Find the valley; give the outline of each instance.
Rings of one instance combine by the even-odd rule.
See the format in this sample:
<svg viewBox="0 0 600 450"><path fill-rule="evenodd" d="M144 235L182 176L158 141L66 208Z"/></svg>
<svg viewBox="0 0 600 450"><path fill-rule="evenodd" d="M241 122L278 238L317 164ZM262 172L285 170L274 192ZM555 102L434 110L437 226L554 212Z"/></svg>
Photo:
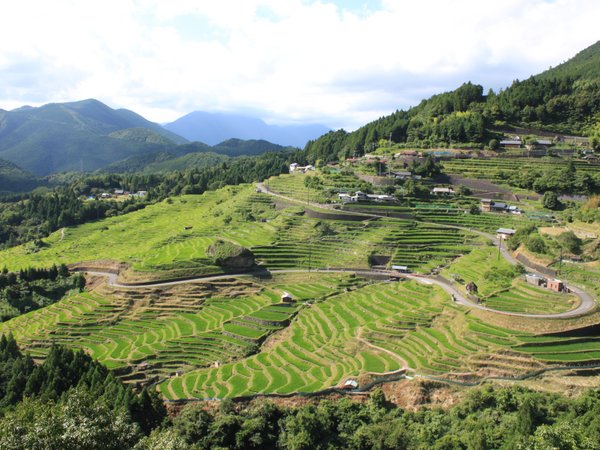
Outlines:
<svg viewBox="0 0 600 450"><path fill-rule="evenodd" d="M575 373L595 367L600 359L600 342L591 330L575 337L566 332L594 323L596 304L592 297L566 280L577 295L557 293L529 285L515 267L516 261L492 233L501 226L520 227L540 223L536 216L465 212L479 199L466 196L455 199L406 199L389 204L375 202L340 204L330 192L365 183L353 174L341 179L326 172L278 176L257 185L230 186L200 195L186 195L166 200L127 214L53 232L33 253L25 244L0 252L0 263L11 270L60 262L87 273L87 292L73 293L51 306L19 316L0 325L0 333L12 333L27 352L42 358L54 342L82 349L110 368L126 383L155 385L165 400L311 393L341 386L351 378L361 386L406 376L437 379L468 385L492 378L514 379L557 368ZM219 239L250 249L258 265L252 270L218 266L207 251ZM476 299L464 289L470 280L480 286ZM504 319L508 313L518 316L516 328ZM294 301L284 304L279 297L288 292ZM407 267L409 273L400 273L392 267ZM490 271L503 274L493 278Z"/></svg>

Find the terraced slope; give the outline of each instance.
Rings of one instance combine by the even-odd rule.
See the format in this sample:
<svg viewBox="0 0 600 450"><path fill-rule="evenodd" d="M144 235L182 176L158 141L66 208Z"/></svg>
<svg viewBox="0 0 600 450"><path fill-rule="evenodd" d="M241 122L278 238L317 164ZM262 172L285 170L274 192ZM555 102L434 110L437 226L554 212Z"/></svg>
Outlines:
<svg viewBox="0 0 600 450"><path fill-rule="evenodd" d="M325 276L304 275L303 280L310 281L295 289L294 277L279 277L266 285L259 279L227 279L202 283L192 283L167 289L118 289L102 284L91 292L74 294L51 306L22 316L0 325L0 333L12 332L23 347L35 356L44 356L53 341L86 349L93 356L112 368L117 368L127 379L140 380L155 376L162 378L174 373L234 360L256 351L258 345L272 333L289 325L300 304L282 304L279 297L283 291L291 292L296 298L315 299L343 289L352 289L360 284L360 280L349 274Z"/></svg>
<svg viewBox="0 0 600 450"><path fill-rule="evenodd" d="M560 358L549 359L545 348L547 337L509 330L485 323L453 305L438 288L413 282L386 284L373 284L349 293L340 294L302 309L287 330L278 333L277 338L263 346L258 354L218 367L197 370L171 378L160 384L160 390L166 398L194 398L231 397L261 393L310 392L341 384L347 377L363 377L396 370L405 365L421 374L460 378L467 375L469 378L491 374L509 377L539 369ZM576 346L565 348L561 361L573 360L581 363L584 355L588 362L596 357L592 350L599 342L594 340L585 346L586 355Z"/></svg>

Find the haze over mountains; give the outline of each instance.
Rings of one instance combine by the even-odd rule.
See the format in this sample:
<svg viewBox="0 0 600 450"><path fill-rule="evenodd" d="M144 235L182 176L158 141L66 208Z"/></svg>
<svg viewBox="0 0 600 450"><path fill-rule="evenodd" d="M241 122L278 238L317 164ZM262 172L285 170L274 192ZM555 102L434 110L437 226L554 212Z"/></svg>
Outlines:
<svg viewBox="0 0 600 450"><path fill-rule="evenodd" d="M210 145L215 145L228 139L234 138L241 139L260 139L285 146L294 146L303 148L307 141L315 139L330 131L328 127L318 124L296 125L270 125L257 118L236 114L195 111L184 116L171 123L164 125L166 129L191 141L203 142Z"/></svg>

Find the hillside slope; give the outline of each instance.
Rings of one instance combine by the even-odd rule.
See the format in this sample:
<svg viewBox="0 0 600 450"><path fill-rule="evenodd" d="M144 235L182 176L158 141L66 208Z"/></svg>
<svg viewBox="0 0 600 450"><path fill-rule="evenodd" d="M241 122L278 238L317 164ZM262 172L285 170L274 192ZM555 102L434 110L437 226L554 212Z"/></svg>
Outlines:
<svg viewBox="0 0 600 450"><path fill-rule="evenodd" d="M306 147L308 159L312 161L319 159L327 161L365 153L375 146L380 139L391 140L396 143L408 143L425 148L435 146L469 142L487 144L491 138L496 137L492 130L505 125L513 125L549 131L556 133L581 134L587 133L600 117L600 40L563 64L523 81L514 81L510 87L497 93L490 91L485 95L482 86L468 82L453 91L436 95L405 111L401 110L372 122L351 133L340 130L328 133L315 141L309 142Z"/></svg>
<svg viewBox="0 0 600 450"><path fill-rule="evenodd" d="M77 102L48 104L37 108L24 107L11 111L0 111L0 156L38 175L45 175L56 172L72 170L93 170L128 156L150 150L157 150L185 142L182 138L145 119L134 112L122 109L115 110L96 100L91 99Z"/></svg>
<svg viewBox="0 0 600 450"><path fill-rule="evenodd" d="M23 192L31 190L46 183L29 173L25 171L11 162L1 159L0 160L0 193L7 192Z"/></svg>

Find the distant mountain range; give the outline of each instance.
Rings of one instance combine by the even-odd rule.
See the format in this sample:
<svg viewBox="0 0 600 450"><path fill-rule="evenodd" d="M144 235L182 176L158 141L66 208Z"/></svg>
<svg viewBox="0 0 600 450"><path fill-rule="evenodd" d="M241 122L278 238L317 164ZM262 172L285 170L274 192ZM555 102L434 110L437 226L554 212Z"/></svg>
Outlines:
<svg viewBox="0 0 600 450"><path fill-rule="evenodd" d="M10 111L0 110L0 157L37 176L45 176L56 172L77 171L90 172L101 169L109 171L134 171L165 170L169 167L186 168L186 161L194 167L201 167L225 159L203 156L170 163L165 162L195 152L211 152L228 157L259 154L268 151L284 150L284 146L272 142L283 142L285 146L294 145L303 146L308 139L315 138L329 130L324 126L269 126L261 120L242 116L201 113L193 113L183 117L166 128L147 120L134 112L123 109L113 109L97 100L89 99L77 102L48 104L40 107L23 107ZM174 130L182 129L183 137ZM271 137L271 143L262 137Z"/></svg>
<svg viewBox="0 0 600 450"><path fill-rule="evenodd" d="M91 99L77 102L48 104L40 107L24 107L10 111L0 110L0 158L8 160L37 175L44 175L64 171L91 171L121 159L150 150L156 151L187 142L187 140L175 134L131 111L123 109L115 110L96 100Z"/></svg>
<svg viewBox="0 0 600 450"><path fill-rule="evenodd" d="M132 156L99 169L100 172L122 173L127 172L144 172L153 173L177 170L183 170L187 168L201 168L218 165L228 160L232 157L257 155L267 152L282 151L293 147L285 147L262 140L250 140L230 139L211 147L203 143L195 142L177 146L168 151L153 152Z"/></svg>
<svg viewBox="0 0 600 450"><path fill-rule="evenodd" d="M303 148L309 140L313 140L330 131L328 127L319 124L297 125L269 125L260 119L236 114L218 113L196 111L182 117L171 123L164 125L166 129L191 141L197 141L206 143L210 145L215 145L228 139L234 138L241 139L264 140L285 146L292 146Z"/></svg>

